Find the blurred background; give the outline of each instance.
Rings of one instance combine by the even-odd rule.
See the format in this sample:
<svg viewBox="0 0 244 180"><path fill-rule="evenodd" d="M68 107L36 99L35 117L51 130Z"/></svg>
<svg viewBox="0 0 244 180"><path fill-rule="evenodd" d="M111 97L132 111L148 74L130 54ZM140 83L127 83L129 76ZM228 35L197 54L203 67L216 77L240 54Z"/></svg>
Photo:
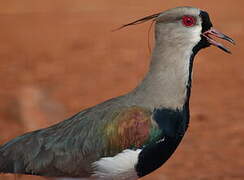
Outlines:
<svg viewBox="0 0 244 180"><path fill-rule="evenodd" d="M92 106L105 100L128 92L134 88L147 72L150 53L148 49L148 23L112 32L115 28L144 16L159 12L177 6L194 6L208 11L214 24L215 28L235 39L238 44L232 48L233 55L229 55L218 49L213 47L200 52L196 58L194 69L194 78L191 102L191 120L190 127L183 141L171 159L159 170L143 179L148 180L244 180L244 101L243 97L244 87L244 50L244 34L244 13L243 8L244 4L242 0L201 1L191 0L156 0L152 1L140 0L40 0L0 0L0 113L0 144L1 144L22 133L48 126L71 116L82 109ZM43 178L31 176L16 176L20 180L44 180ZM17 178L11 175L0 175L0 180L12 180ZM150 37L152 43L153 30Z"/></svg>

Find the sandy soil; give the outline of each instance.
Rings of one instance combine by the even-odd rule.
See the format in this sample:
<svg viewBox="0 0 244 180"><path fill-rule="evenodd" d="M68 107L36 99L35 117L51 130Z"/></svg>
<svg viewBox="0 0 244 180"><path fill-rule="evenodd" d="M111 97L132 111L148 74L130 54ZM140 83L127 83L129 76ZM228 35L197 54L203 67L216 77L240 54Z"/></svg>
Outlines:
<svg viewBox="0 0 244 180"><path fill-rule="evenodd" d="M195 6L206 10L210 13L215 27L234 38L237 42L236 47L231 47L233 55L226 54L216 48L210 48L201 52L196 58L194 70L194 81L191 102L191 122L189 130L182 143L172 158L159 170L143 179L152 180L164 179L169 180L244 180L244 113L244 101L243 97L244 87L244 60L243 42L244 22L243 1L239 0L231 1L179 1L175 0L135 1L124 0L118 1L111 0L81 1L55 0L51 1L45 0L23 0L1 1L0 12L0 80L1 84L0 93L0 144L24 132L44 127L64 119L85 108L127 92L134 88L143 77L147 70L150 53L147 46L147 33L149 24L141 25L115 32L111 32L114 28L143 16L181 5ZM44 178L28 176L16 176L20 180L40 180ZM0 180L12 180L16 177L11 175L0 175Z"/></svg>

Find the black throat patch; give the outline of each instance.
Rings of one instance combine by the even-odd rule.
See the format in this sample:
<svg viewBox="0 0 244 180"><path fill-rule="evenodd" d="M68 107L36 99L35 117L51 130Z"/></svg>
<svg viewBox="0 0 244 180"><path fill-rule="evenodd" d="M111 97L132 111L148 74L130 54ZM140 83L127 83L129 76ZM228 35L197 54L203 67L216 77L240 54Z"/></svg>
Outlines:
<svg viewBox="0 0 244 180"><path fill-rule="evenodd" d="M208 13L204 11L200 11L200 16L202 20L202 32L204 32L208 30L213 26Z"/></svg>
<svg viewBox="0 0 244 180"><path fill-rule="evenodd" d="M200 16L202 20L202 33L206 32L207 31L213 26L209 16L207 12L203 11L200 11ZM201 39L199 43L193 48L193 56L195 56L196 55L198 51L202 49L210 46L211 45L206 38L207 37L205 37L201 35Z"/></svg>

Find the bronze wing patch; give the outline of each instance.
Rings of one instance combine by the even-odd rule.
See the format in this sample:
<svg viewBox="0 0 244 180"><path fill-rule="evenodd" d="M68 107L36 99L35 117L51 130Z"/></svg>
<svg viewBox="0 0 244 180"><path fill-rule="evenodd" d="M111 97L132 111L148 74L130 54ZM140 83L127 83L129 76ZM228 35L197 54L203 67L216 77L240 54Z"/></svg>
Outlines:
<svg viewBox="0 0 244 180"><path fill-rule="evenodd" d="M152 126L151 113L149 110L137 106L133 106L133 107L126 108L117 113L113 117L112 121L106 124L104 131L106 136L105 138L107 141L107 145L105 154L108 155L112 155L120 152L125 149L132 148L141 148L150 137L150 130Z"/></svg>

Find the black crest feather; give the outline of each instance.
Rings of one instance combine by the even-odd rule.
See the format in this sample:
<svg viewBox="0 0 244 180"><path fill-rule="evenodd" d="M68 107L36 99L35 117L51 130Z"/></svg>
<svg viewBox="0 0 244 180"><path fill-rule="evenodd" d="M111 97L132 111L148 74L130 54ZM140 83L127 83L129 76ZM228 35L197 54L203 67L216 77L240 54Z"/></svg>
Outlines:
<svg viewBox="0 0 244 180"><path fill-rule="evenodd" d="M156 18L162 13L155 13L157 14L150 15L137 20L127 24L123 25L120 27L114 30L119 30L128 26L135 25L137 25L148 21L152 19L155 20L155 18Z"/></svg>

